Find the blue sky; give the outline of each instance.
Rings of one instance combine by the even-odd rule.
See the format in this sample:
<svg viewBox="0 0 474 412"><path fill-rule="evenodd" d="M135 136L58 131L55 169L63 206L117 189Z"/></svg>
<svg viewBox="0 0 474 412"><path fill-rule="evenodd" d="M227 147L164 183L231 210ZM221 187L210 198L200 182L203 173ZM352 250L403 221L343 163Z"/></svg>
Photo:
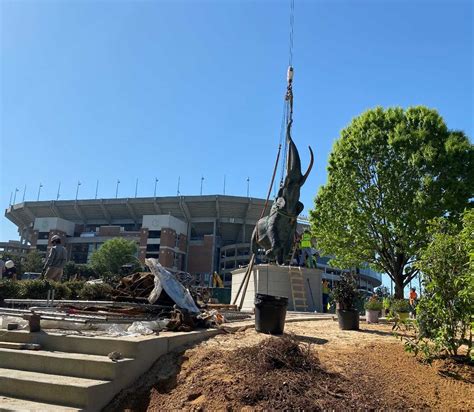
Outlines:
<svg viewBox="0 0 474 412"><path fill-rule="evenodd" d="M152 196L155 176L158 180L158 195L175 195L180 174L182 195L199 194L201 176L205 176L203 194L222 194L225 174L227 194L246 195L248 176L251 196L266 197L279 139L288 57L289 1L80 1L2 0L0 4L1 19L0 206L7 208L11 192L18 188L17 201L21 201L26 183L26 200L36 200L39 183L43 184L41 199L55 199L61 181L61 199L75 198L77 180L81 181L79 198L92 198L99 178L99 197L115 197L116 180L120 178L119 197L134 197L137 177L139 181L138 196ZM307 144L315 151L315 166L301 193L307 212L320 185L325 183L328 155L341 130L358 114L377 105L406 107L421 104L438 109L450 128L463 130L473 138L473 1L463 0L430 1L296 0L294 38L295 94L294 139L299 148L304 168L308 161ZM0 226L0 240L18 238L14 225L2 216Z"/></svg>

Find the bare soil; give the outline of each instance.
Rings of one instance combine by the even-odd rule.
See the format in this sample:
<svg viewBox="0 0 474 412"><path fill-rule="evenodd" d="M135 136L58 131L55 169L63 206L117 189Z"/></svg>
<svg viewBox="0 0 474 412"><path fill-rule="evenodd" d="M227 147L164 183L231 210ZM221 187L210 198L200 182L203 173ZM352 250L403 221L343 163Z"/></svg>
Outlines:
<svg viewBox="0 0 474 412"><path fill-rule="evenodd" d="M361 325L361 331L340 331L336 322L327 320L292 323L286 324L284 337L269 337L250 329L232 334L219 335L179 354L168 354L159 359L151 369L130 388L124 391L107 407L105 411L152 411L175 410L213 411L220 410L291 410L403 409L474 410L474 369L472 365L459 363L452 360L439 360L430 365L422 363L411 355L404 352L402 343L392 335L390 325Z"/></svg>

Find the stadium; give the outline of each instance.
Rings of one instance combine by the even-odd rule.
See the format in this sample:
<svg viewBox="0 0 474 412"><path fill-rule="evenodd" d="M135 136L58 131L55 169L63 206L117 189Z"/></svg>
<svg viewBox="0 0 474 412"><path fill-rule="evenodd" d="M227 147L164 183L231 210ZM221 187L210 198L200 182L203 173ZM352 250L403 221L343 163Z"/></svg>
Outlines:
<svg viewBox="0 0 474 412"><path fill-rule="evenodd" d="M28 201L12 205L5 211L5 216L17 226L21 245L26 249L46 253L52 235L60 235L68 252L68 258L76 263L87 263L92 253L108 240L118 236L137 242L139 250L137 258L142 262L148 257L158 258L161 264L173 272L187 271L205 283L214 271L220 273L226 286L231 286L231 271L248 263L250 256L250 240L253 229L263 210L266 199L221 195L187 196L132 198ZM359 288L370 291L381 284L381 275L368 269L359 270ZM339 271L328 265L328 257L319 257L318 268L324 271L323 278L337 282ZM307 220L300 220L299 225L300 229L308 225ZM270 211L268 206L265 215Z"/></svg>

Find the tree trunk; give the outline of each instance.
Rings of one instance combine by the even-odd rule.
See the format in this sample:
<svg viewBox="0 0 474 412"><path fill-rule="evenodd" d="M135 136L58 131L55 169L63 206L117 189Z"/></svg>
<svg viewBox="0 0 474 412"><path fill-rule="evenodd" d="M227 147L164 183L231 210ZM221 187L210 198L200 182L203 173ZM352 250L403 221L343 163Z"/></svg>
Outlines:
<svg viewBox="0 0 474 412"><path fill-rule="evenodd" d="M404 297L404 292L403 279L402 275L399 275L394 277L395 289L395 293L394 295L395 299L403 299Z"/></svg>

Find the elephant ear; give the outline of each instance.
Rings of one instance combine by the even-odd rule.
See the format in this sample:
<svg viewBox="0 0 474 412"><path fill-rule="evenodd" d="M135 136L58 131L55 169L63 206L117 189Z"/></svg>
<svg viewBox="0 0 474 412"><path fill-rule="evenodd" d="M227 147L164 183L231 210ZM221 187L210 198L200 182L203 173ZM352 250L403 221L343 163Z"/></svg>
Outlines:
<svg viewBox="0 0 474 412"><path fill-rule="evenodd" d="M304 204L302 202L298 201L296 208L296 215L298 215L302 212L304 208Z"/></svg>

